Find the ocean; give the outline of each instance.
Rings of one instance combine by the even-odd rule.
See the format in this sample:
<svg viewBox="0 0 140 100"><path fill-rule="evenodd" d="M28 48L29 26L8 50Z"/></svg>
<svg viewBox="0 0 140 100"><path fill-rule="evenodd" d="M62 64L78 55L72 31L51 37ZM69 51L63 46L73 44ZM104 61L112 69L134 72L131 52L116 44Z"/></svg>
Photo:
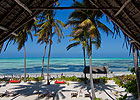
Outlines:
<svg viewBox="0 0 140 100"><path fill-rule="evenodd" d="M83 72L84 67L83 64L83 58L51 58L50 61L50 65L49 72L52 73L72 72ZM97 66L101 67L107 65L109 66L109 71L112 72L127 72L129 67L133 67L134 66L133 61L133 59L129 58L95 58L93 59L92 60L92 64L93 66ZM24 72L24 58L0 58L0 74L23 74ZM29 73L41 73L42 59L43 58L27 58L26 63L27 63L26 68L26 72ZM47 58L45 58L44 69L44 73L47 73ZM86 58L87 66L89 65L89 60L87 59Z"/></svg>

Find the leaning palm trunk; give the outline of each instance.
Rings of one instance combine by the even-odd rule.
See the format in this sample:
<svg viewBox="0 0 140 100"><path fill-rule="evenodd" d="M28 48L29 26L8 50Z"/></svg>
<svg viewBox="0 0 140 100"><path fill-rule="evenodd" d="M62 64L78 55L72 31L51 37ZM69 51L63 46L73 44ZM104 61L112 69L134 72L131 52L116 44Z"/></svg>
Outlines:
<svg viewBox="0 0 140 100"><path fill-rule="evenodd" d="M94 86L92 73L92 64L91 55L89 56L90 66L90 80L91 90L92 96L92 100L94 100L94 98L96 98L94 90Z"/></svg>
<svg viewBox="0 0 140 100"><path fill-rule="evenodd" d="M96 98L95 93L93 80L92 71L92 57L91 59L92 52L92 48L91 37L90 40L90 46L89 57L90 69L90 83L91 87L92 99L93 100Z"/></svg>
<svg viewBox="0 0 140 100"><path fill-rule="evenodd" d="M137 47L133 46L133 56L135 68L135 70L137 82L138 96L138 100L140 100L140 75L139 77L140 73L139 75L138 61L138 57L136 52L136 48Z"/></svg>
<svg viewBox="0 0 140 100"><path fill-rule="evenodd" d="M44 80L43 68L44 70L44 59L46 51L46 49L47 45L45 45L43 57L42 62L42 68L41 72L41 76Z"/></svg>
<svg viewBox="0 0 140 100"><path fill-rule="evenodd" d="M86 69L86 64L85 53L85 47L83 47L83 51L84 59L84 66ZM85 83L86 81L86 72L85 74Z"/></svg>
<svg viewBox="0 0 140 100"><path fill-rule="evenodd" d="M51 50L52 40L51 41L52 37L52 32L50 35L50 41L49 48L48 59L47 72L47 84L49 85L50 84L49 79L49 63Z"/></svg>
<svg viewBox="0 0 140 100"><path fill-rule="evenodd" d="M26 82L26 56L25 45L24 46L24 82Z"/></svg>

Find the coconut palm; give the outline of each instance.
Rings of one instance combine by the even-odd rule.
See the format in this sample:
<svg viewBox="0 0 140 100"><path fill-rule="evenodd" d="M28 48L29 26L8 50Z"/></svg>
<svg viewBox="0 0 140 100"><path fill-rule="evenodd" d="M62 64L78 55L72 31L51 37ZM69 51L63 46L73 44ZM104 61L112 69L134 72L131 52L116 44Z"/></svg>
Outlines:
<svg viewBox="0 0 140 100"><path fill-rule="evenodd" d="M41 76L44 80L43 68L44 70L44 59L46 51L46 48L49 41L49 36L47 35L49 35L46 29L46 34L42 34L38 33L34 34L34 36L38 36L38 38L37 43L41 43L41 44L45 43L44 51L43 56L42 63Z"/></svg>
<svg viewBox="0 0 140 100"><path fill-rule="evenodd" d="M68 41L74 41L76 42L69 44L71 45L68 45L66 49L68 50L72 48L73 47L75 47L81 44L82 46L83 53L84 59L84 67L86 67L86 62L85 55L86 43L86 39L82 38L84 37L82 36L77 37L72 35L67 35L70 37L71 37L73 38ZM86 78L86 73L85 75L85 80ZM73 32L73 34L74 34L74 33ZM86 80L85 81L86 83Z"/></svg>
<svg viewBox="0 0 140 100"><path fill-rule="evenodd" d="M77 27L77 25L79 29L78 29L76 33L80 34L83 33L81 34L85 33L84 34L83 36L87 39L86 42L87 53L89 57L90 65L90 79L92 95L92 99L96 98L95 97L93 81L92 76L92 62L91 58L92 52L92 43L95 43L96 42L98 49L100 46L100 42L101 44L100 37L101 31L99 31L99 29L103 30L105 34L106 32L107 36L109 33L113 33L109 28L102 23L99 19L102 18L103 14L100 11L96 10L97 11L93 10L75 10L74 13L73 11L69 17L69 20L66 25L72 25L73 27ZM81 3L77 2L73 5L75 6L82 7L89 6L90 2L86 0L82 0L84 1ZM95 40L97 41L94 41Z"/></svg>
<svg viewBox="0 0 140 100"><path fill-rule="evenodd" d="M36 27L34 23L34 19L32 19L32 20L16 31L15 33L19 35L18 36L14 36L14 35L10 37L6 44L4 51L6 51L7 48L9 44L13 42L13 44L17 43L18 44L18 48L16 49L21 50L24 46L24 82L26 82L26 56L25 43L27 42L28 38L29 35L31 39L33 42L33 40L32 36L31 31L33 31Z"/></svg>
<svg viewBox="0 0 140 100"><path fill-rule="evenodd" d="M85 39L85 43L87 51L88 57L89 57L90 65L90 82L92 95L92 99L96 98L94 90L94 87L92 73L92 59L91 61L92 57L91 59L92 51L92 45L94 44L98 50L100 47L101 42L100 38L100 34L96 34L99 32L95 29L97 28L93 28L94 26L90 20L88 19L87 19L85 20L79 25L78 24L78 28L74 33L75 36L79 36L82 35Z"/></svg>
<svg viewBox="0 0 140 100"><path fill-rule="evenodd" d="M30 23L29 23L27 24L23 27L23 28L19 30L19 34L18 37L15 38L15 42L18 43L18 50L21 50L22 47L24 47L24 82L26 82L26 56L25 43L28 39L28 34L30 36L32 41L33 41L32 34L31 33L31 29L33 24ZM35 21L33 19L32 23Z"/></svg>
<svg viewBox="0 0 140 100"><path fill-rule="evenodd" d="M53 35L56 34L58 35L58 40L60 43L61 38L64 37L63 31L62 31L61 27L63 27L66 25L61 21L59 20L54 18L55 16L55 12L53 11L46 11L46 14L45 12L44 17L42 21L38 23L38 25L40 28L38 32L38 37L39 35L38 40L38 42L44 43L45 40L46 46L49 42L49 49L48 56L47 71L47 84L51 84L49 82L49 63L51 50L52 42L53 44L52 39Z"/></svg>
<svg viewBox="0 0 140 100"><path fill-rule="evenodd" d="M138 59L138 57L140 61L139 53L139 49L137 44L132 42L130 46L130 54L131 52L131 48L133 52L133 57L135 69L136 78L137 82L137 90L138 96L138 100L140 100L140 76L139 72L140 74L139 70L139 66L138 61L139 63ZM128 41L131 42L131 41L132 40Z"/></svg>

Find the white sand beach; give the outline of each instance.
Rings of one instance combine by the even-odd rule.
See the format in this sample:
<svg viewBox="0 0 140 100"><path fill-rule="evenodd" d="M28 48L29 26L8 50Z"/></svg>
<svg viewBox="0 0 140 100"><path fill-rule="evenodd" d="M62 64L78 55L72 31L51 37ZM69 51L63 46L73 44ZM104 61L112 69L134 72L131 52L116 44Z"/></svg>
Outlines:
<svg viewBox="0 0 140 100"><path fill-rule="evenodd" d="M1 83L0 93L4 93L6 90L12 92L10 91L14 91L18 93L18 95L11 97L0 97L0 100L38 100L38 93L39 92L44 92L47 90L51 92L53 92L52 91L56 93L54 97L49 98L49 99L46 97L39 99L40 100L91 100L91 98L89 97L84 97L84 96L86 92L88 93L92 92L90 90L90 82L87 83L89 84L85 84L82 82L74 82L68 81L69 85L65 84L54 84L54 81L51 81L51 84L49 85L48 86L45 80L41 82L30 81L32 82L23 82L23 81L20 83L9 83L7 84ZM102 98L102 100L106 100L104 99L111 100L115 100L121 96L119 95L124 95L127 93L124 88L122 88L115 84L114 80L107 80L109 81L105 84L102 82L100 82L94 85L95 87L95 91L97 98ZM76 99L76 97L72 97L71 99L71 93L74 93L72 92L77 92L78 94ZM129 99L127 100L132 100L134 99L132 94L128 93ZM116 73L116 75L128 74L130 73ZM68 73L63 73L70 76L72 74ZM76 76L80 75L81 77L81 74L75 73L75 76L78 75ZM57 72L56 75L58 74ZM54 73L53 75L55 75ZM81 94L80 92L81 90ZM98 76L99 78L99 75Z"/></svg>
<svg viewBox="0 0 140 100"><path fill-rule="evenodd" d="M82 72L65 72L61 73L51 73L49 74L51 79L52 78L54 77L55 78L63 76L62 75L67 77L67 76L71 77L72 76L80 77L84 77L84 73ZM122 75L128 75L132 73L130 72L112 72L114 73L109 73L108 72L107 77L110 77ZM16 78L24 77L24 74L16 75L5 75L1 74L0 77L0 78L9 77L18 77ZM27 72L27 77L39 77L42 75L39 73L33 73L35 74L31 73L28 74ZM93 78L105 77L104 76L106 77L106 74L93 74ZM89 78L89 74L87 74L87 78ZM46 75L45 73L44 76L46 76ZM48 77L44 77L46 78Z"/></svg>

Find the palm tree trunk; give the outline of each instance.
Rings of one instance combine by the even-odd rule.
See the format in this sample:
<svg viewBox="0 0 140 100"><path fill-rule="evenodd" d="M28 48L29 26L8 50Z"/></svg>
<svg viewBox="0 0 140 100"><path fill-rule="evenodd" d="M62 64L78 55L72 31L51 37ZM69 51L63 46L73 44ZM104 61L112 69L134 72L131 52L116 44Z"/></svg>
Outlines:
<svg viewBox="0 0 140 100"><path fill-rule="evenodd" d="M43 57L42 62L42 68L41 73L41 77L44 79L43 69L44 65L44 59L46 51L46 49L47 45L45 45Z"/></svg>
<svg viewBox="0 0 140 100"><path fill-rule="evenodd" d="M47 71L47 84L49 85L50 84L49 79L49 63L51 50L52 40L51 41L52 37L52 32L50 35L50 40L49 49L48 58Z"/></svg>
<svg viewBox="0 0 140 100"><path fill-rule="evenodd" d="M94 100L94 98L96 98L94 90L94 86L92 73L92 64L91 55L89 56L90 64L90 82L91 88L92 100Z"/></svg>
<svg viewBox="0 0 140 100"><path fill-rule="evenodd" d="M24 46L24 82L26 82L26 56L25 45Z"/></svg>
<svg viewBox="0 0 140 100"><path fill-rule="evenodd" d="M83 47L83 51L84 59L84 66L86 69L86 65L85 52L85 47ZM85 75L85 83L87 78L86 76L86 73L84 73Z"/></svg>
<svg viewBox="0 0 140 100"><path fill-rule="evenodd" d="M138 96L138 100L140 100L140 77L139 74L140 76L139 72L138 61L138 57L136 52L136 48L137 47L133 46L133 56L135 68L135 70L137 82Z"/></svg>
<svg viewBox="0 0 140 100"><path fill-rule="evenodd" d="M95 93L93 80L92 71L92 57L91 59L92 52L92 48L91 37L90 40L90 52L89 57L90 69L90 83L91 87L92 99L93 100L96 98Z"/></svg>

